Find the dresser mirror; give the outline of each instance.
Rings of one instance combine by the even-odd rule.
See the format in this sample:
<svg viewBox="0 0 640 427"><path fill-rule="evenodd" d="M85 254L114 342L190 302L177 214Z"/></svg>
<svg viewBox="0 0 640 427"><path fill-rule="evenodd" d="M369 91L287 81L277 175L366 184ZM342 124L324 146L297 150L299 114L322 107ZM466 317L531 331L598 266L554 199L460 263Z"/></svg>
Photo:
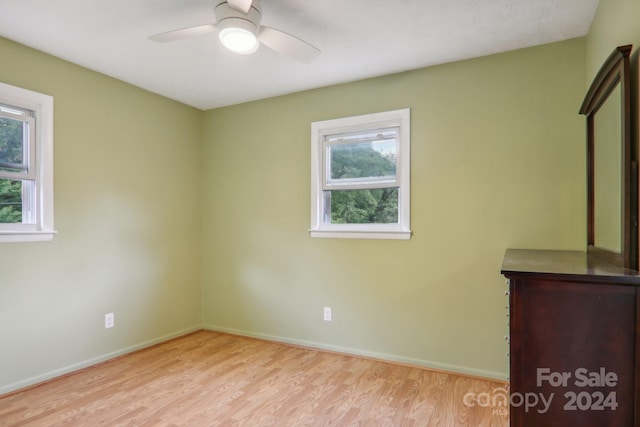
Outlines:
<svg viewBox="0 0 640 427"><path fill-rule="evenodd" d="M586 95L580 110L586 117L587 129L587 250L589 254L622 267L637 269L637 167L636 150L632 144L631 127L630 54L631 45L617 47L599 70Z"/></svg>

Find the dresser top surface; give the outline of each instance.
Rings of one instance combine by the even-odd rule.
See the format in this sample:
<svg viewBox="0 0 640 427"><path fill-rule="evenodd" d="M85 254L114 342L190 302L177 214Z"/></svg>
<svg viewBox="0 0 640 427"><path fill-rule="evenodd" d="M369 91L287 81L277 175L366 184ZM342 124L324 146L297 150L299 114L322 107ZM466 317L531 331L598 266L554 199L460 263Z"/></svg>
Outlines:
<svg viewBox="0 0 640 427"><path fill-rule="evenodd" d="M567 278L573 279L578 278L595 280L599 278L605 278L610 282L626 283L640 285L640 271L619 267L589 255L582 251L544 250L516 249L507 249L501 271L506 277L542 275L554 276L560 279Z"/></svg>

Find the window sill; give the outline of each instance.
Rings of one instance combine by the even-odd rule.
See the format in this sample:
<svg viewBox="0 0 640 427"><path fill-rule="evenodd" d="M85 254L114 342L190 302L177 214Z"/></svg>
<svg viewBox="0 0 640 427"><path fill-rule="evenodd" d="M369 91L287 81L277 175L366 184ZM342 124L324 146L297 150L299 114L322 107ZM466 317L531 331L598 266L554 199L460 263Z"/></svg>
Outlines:
<svg viewBox="0 0 640 427"><path fill-rule="evenodd" d="M52 241L57 231L49 230L51 231L0 231L0 243L8 243L31 242Z"/></svg>
<svg viewBox="0 0 640 427"><path fill-rule="evenodd" d="M411 236L411 231L373 231L369 230L365 231L353 231L321 230L313 229L309 231L312 238L338 238L361 239L365 239L410 240Z"/></svg>

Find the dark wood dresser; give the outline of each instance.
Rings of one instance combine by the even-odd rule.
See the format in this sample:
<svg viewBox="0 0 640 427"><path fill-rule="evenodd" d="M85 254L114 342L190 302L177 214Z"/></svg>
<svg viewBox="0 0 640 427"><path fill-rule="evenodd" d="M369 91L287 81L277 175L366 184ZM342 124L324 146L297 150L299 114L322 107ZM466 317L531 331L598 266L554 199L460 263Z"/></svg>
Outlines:
<svg viewBox="0 0 640 427"><path fill-rule="evenodd" d="M640 357L640 293L640 272L618 267L578 251L528 250L508 249L504 258L502 273L508 280L509 307L510 385L510 422L511 427L592 426L632 427L640 425L640 378L637 368Z"/></svg>

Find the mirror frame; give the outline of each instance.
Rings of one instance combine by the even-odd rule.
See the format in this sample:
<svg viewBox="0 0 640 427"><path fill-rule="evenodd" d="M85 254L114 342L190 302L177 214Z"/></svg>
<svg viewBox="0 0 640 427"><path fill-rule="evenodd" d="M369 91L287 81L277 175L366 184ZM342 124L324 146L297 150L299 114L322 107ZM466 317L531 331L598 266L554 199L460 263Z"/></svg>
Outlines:
<svg viewBox="0 0 640 427"><path fill-rule="evenodd" d="M587 253L621 267L637 269L638 265L637 254L637 154L632 144L631 109L630 54L632 45L624 45L616 48L607 59L598 72L587 93L579 112L586 116L587 132ZM621 251L617 252L595 246L594 213L594 185L595 181L594 160L594 146L595 140L594 123L595 115L619 83L621 90L621 117L620 130L622 149L621 167L622 175L621 214Z"/></svg>

